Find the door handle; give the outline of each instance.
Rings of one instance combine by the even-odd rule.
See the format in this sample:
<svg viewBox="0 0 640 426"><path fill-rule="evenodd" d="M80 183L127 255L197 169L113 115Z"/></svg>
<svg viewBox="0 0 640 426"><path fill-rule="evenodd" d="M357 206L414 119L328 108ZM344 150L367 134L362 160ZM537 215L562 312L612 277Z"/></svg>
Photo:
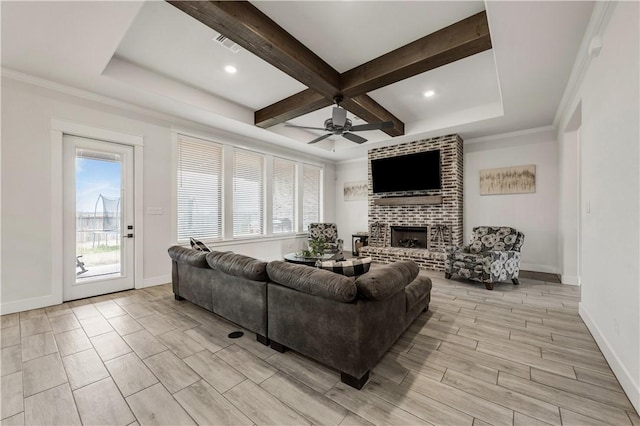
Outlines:
<svg viewBox="0 0 640 426"><path fill-rule="evenodd" d="M132 233L128 233L130 234L123 235L123 238L134 238L134 235Z"/></svg>

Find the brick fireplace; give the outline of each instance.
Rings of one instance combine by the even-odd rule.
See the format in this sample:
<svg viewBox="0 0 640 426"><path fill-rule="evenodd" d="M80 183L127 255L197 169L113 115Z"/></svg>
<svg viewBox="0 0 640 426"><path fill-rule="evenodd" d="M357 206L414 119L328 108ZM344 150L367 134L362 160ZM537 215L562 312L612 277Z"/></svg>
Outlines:
<svg viewBox="0 0 640 426"><path fill-rule="evenodd" d="M394 146L371 149L368 155L368 180L369 184L368 205L368 220L370 231L369 246L363 248L362 253L373 258L375 262L388 263L399 260L412 260L419 264L421 268L433 270L444 270L444 247L450 245L462 245L463 238L463 140L456 134L406 143ZM437 190L381 193L374 194L372 188L371 160L421 152L440 149L441 167L441 189ZM408 232L398 238L398 230Z"/></svg>

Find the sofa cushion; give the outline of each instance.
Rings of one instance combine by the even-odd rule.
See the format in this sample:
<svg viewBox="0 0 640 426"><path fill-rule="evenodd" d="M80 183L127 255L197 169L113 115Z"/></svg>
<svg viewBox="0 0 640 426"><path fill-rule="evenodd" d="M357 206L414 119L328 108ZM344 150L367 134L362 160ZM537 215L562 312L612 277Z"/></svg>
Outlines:
<svg viewBox="0 0 640 426"><path fill-rule="evenodd" d="M363 298L375 300L382 300L402 290L418 276L419 269L416 263L411 261L399 261L372 269L367 273L358 277L355 281L359 296Z"/></svg>
<svg viewBox="0 0 640 426"><path fill-rule="evenodd" d="M358 293L355 285L353 279L344 276L320 269L313 268L308 266L278 261L272 261L267 266L268 277L274 282L299 291L310 294L345 303L353 301Z"/></svg>
<svg viewBox="0 0 640 426"><path fill-rule="evenodd" d="M211 252L211 250L206 244L199 240L195 239L192 236L190 239L190 244L192 248L193 249L198 251L207 252Z"/></svg>
<svg viewBox="0 0 640 426"><path fill-rule="evenodd" d="M332 260L324 261L316 263L316 266L321 269L347 276L356 276L361 275L369 271L372 260L371 256L366 258L340 261Z"/></svg>
<svg viewBox="0 0 640 426"><path fill-rule="evenodd" d="M168 250L171 259L177 262L200 268L210 268L206 260L206 253L201 251L197 251L193 249L187 248L180 246L171 246Z"/></svg>
<svg viewBox="0 0 640 426"><path fill-rule="evenodd" d="M231 275L248 279L254 281L267 281L266 262L255 259L255 258L231 252L212 252L206 254L206 261L211 268L225 273Z"/></svg>
<svg viewBox="0 0 640 426"><path fill-rule="evenodd" d="M485 226L481 226L473 228L473 240L470 246L470 253L479 253L493 250L502 251L509 251L513 250L515 245L518 241L520 234L516 229L509 227Z"/></svg>

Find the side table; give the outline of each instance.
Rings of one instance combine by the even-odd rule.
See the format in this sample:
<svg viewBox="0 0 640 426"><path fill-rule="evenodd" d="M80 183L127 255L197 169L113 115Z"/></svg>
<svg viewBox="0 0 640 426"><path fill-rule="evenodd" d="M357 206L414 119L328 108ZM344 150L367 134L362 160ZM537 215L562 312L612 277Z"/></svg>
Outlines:
<svg viewBox="0 0 640 426"><path fill-rule="evenodd" d="M359 232L352 234L352 254L355 256L359 256L360 252L360 248L368 245L369 233L367 232Z"/></svg>

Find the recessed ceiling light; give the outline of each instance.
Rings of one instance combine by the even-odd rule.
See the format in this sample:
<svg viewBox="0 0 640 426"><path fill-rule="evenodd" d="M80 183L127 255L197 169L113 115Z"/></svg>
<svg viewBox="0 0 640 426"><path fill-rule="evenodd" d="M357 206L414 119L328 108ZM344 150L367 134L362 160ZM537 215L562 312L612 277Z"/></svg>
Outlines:
<svg viewBox="0 0 640 426"><path fill-rule="evenodd" d="M424 92L424 96L427 97L431 97L436 93L432 90L429 90L429 91Z"/></svg>
<svg viewBox="0 0 640 426"><path fill-rule="evenodd" d="M235 74L237 71L236 67L235 67L231 65L228 65L224 68L227 73L231 74Z"/></svg>

